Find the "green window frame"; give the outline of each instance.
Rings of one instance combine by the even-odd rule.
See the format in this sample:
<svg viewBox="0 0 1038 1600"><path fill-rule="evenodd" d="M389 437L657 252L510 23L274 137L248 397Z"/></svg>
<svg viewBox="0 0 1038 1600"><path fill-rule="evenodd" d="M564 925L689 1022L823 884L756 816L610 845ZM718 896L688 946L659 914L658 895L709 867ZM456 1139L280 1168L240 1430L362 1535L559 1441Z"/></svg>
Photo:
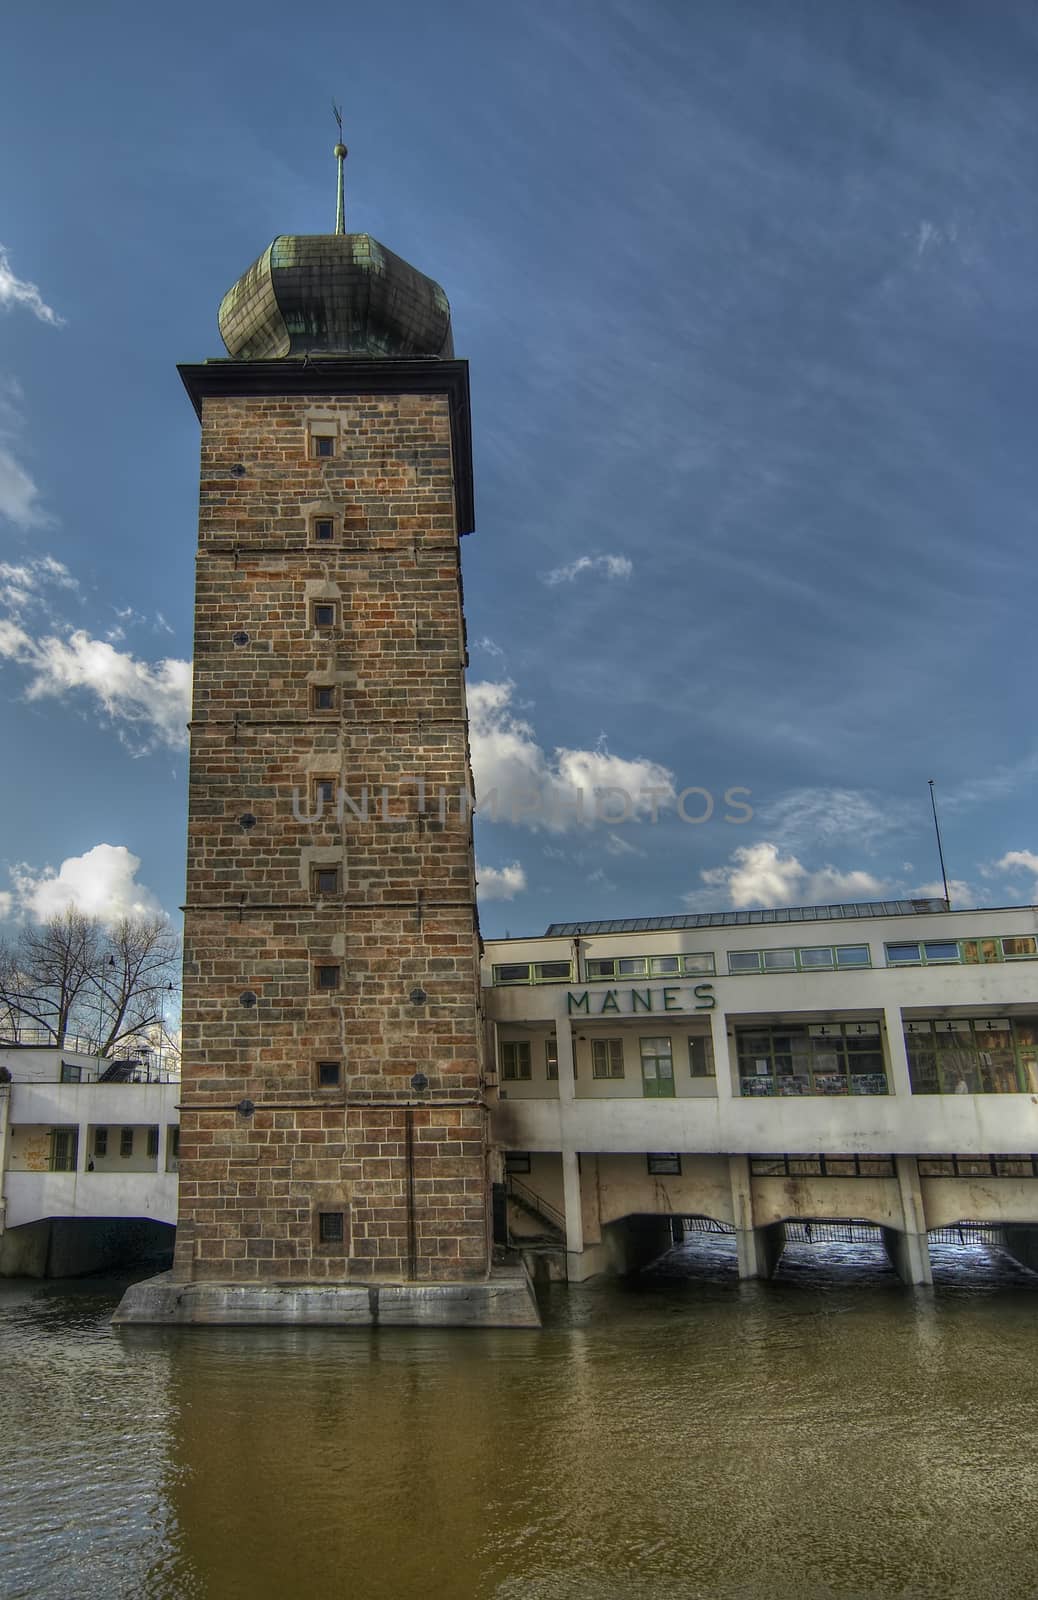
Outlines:
<svg viewBox="0 0 1038 1600"><path fill-rule="evenodd" d="M736 1044L741 1096L756 1097L886 1095L889 1089L879 1021L784 1025L736 1028Z"/></svg>
<svg viewBox="0 0 1038 1600"><path fill-rule="evenodd" d="M741 975L747 973L817 972L839 970L866 969L871 967L871 951L868 944L861 943L852 945L811 946L803 947L776 947L757 950L728 951L728 966L730 975Z"/></svg>
<svg viewBox="0 0 1038 1600"><path fill-rule="evenodd" d="M663 979L684 976L711 976L716 974L716 960L713 952L686 952L642 956L588 957L585 961L585 981L590 982L643 977Z"/></svg>
<svg viewBox="0 0 1038 1600"><path fill-rule="evenodd" d="M500 1045L501 1075L503 1081L529 1081L532 1077L532 1058L531 1045L529 1040L501 1040Z"/></svg>
<svg viewBox="0 0 1038 1600"><path fill-rule="evenodd" d="M1030 1016L913 1019L903 1024L912 1094L996 1094L1009 1093L1038 1094L1038 1013Z"/></svg>
<svg viewBox="0 0 1038 1600"><path fill-rule="evenodd" d="M1038 959L1038 937L1031 935L973 936L956 940L889 941L884 947L887 967L960 964L967 965L997 964L1002 962Z"/></svg>
<svg viewBox="0 0 1038 1600"><path fill-rule="evenodd" d="M592 1059L593 1077L599 1080L625 1078L624 1051L623 1040L620 1038L592 1039Z"/></svg>
<svg viewBox="0 0 1038 1600"><path fill-rule="evenodd" d="M691 1078L712 1078L716 1077L712 1039L709 1035L688 1035L687 1039L689 1058L689 1070Z"/></svg>

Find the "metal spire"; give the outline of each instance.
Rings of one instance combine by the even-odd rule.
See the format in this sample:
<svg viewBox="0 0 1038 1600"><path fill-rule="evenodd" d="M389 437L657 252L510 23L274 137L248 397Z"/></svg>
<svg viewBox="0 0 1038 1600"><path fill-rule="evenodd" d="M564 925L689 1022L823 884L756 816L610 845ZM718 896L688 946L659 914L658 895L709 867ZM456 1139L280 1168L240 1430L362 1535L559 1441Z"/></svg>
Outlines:
<svg viewBox="0 0 1038 1600"><path fill-rule="evenodd" d="M334 148L334 154L337 160L338 168L337 191L337 204L335 234L345 235L344 168L344 162L348 153L346 147L342 142L342 121L341 108L333 102L333 111L339 132L339 140Z"/></svg>

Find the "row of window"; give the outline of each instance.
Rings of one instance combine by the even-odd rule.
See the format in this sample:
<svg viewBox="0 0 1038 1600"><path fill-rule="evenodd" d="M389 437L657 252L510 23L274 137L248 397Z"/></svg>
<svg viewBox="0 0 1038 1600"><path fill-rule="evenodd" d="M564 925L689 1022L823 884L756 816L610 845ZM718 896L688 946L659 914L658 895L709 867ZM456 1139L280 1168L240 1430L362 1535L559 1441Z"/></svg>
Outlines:
<svg viewBox="0 0 1038 1600"><path fill-rule="evenodd" d="M866 968L871 966L870 947L866 944L854 945L820 946L728 952L729 973L803 971Z"/></svg>
<svg viewBox="0 0 1038 1600"><path fill-rule="evenodd" d="M644 1037L639 1039L639 1051L643 1084L673 1085L673 1045L670 1037ZM593 1079L621 1079L625 1077L624 1041L620 1038L595 1038L591 1045ZM532 1077L532 1043L528 1040L502 1040L499 1046L502 1081L529 1081ZM714 1077L714 1066L711 1039L704 1036L689 1036L687 1040L689 1075L694 1078ZM544 1041L546 1079L558 1079L557 1039L549 1038ZM672 1089L661 1088L661 1094L673 1093ZM573 1076L577 1077L576 1062Z"/></svg>
<svg viewBox="0 0 1038 1600"><path fill-rule="evenodd" d="M716 958L710 952L679 955L624 957L586 960L584 981L614 980L620 978L693 976L714 975ZM493 967L493 981L494 985L534 984L575 981L574 966L569 960L498 964Z"/></svg>
<svg viewBox="0 0 1038 1600"><path fill-rule="evenodd" d="M749 1162L751 1177L810 1177L893 1178L896 1174L894 1158L888 1155L750 1155ZM917 1157L919 1177L1038 1177L1038 1155L983 1155L969 1156L949 1154ZM647 1170L650 1175L682 1175L681 1154L677 1152L647 1153ZM524 1151L510 1151L505 1154L506 1173L527 1174L531 1173L531 1154Z"/></svg>
<svg viewBox="0 0 1038 1600"><path fill-rule="evenodd" d="M891 942L884 945L886 965L981 964L1038 958L1038 939L1034 936L1005 936L986 938ZM866 969L872 967L870 945L860 944L777 948L728 952L728 972L734 975L746 973ZM587 958L584 981L707 975L715 974L715 958L711 951L676 955ZM573 963L568 960L497 964L493 968L494 985L531 984L575 981Z"/></svg>
<svg viewBox="0 0 1038 1600"><path fill-rule="evenodd" d="M801 1155L781 1154L777 1155L750 1155L749 1160L751 1177L790 1177L813 1176L842 1177L895 1177L894 1158L888 1155Z"/></svg>
<svg viewBox="0 0 1038 1600"><path fill-rule="evenodd" d="M885 947L887 963L893 966L945 964L984 964L1035 958L1038 954L1038 939L1034 936L1004 936L987 938L972 938L955 941L937 940L888 943Z"/></svg>
<svg viewBox="0 0 1038 1600"><path fill-rule="evenodd" d="M98 1157L106 1157L109 1152L109 1139L110 1131L108 1127L98 1126L93 1129L93 1154ZM119 1154L122 1159L130 1159L134 1153L135 1128L131 1127L122 1127L119 1131ZM160 1132L158 1126L148 1126L146 1152L149 1158L156 1158L159 1152ZM171 1155L176 1156L179 1150L179 1127L175 1127L171 1129Z"/></svg>

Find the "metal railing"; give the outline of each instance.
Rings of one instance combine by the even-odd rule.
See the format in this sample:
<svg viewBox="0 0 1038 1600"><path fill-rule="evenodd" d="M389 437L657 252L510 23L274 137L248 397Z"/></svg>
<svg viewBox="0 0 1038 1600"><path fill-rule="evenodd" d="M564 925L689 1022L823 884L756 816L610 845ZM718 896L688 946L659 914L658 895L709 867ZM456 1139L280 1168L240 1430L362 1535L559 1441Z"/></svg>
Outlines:
<svg viewBox="0 0 1038 1600"><path fill-rule="evenodd" d="M507 1177L507 1185L509 1194L528 1209L535 1212L561 1232L565 1234L565 1217L563 1213L510 1173Z"/></svg>

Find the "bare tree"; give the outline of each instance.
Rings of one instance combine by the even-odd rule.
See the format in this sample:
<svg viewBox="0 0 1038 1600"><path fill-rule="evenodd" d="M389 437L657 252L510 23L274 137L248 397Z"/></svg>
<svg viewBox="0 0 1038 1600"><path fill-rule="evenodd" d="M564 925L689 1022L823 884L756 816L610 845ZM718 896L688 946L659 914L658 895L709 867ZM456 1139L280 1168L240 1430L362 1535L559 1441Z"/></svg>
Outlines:
<svg viewBox="0 0 1038 1600"><path fill-rule="evenodd" d="M15 1034L28 1025L41 1030L56 1046L62 1046L71 1032L89 1038L98 1054L106 1057L132 1041L144 1043L157 1026L165 1031L164 1007L178 980L179 941L166 920L158 917L125 918L108 927L72 908L37 925L25 925L15 941L0 948L0 1034Z"/></svg>
<svg viewBox="0 0 1038 1600"><path fill-rule="evenodd" d="M140 1039L157 1026L164 1026L164 1006L174 986L179 955L179 941L164 917L123 918L102 935L101 959L89 975L87 1008L94 1014L100 1055L109 1057L118 1045L132 1039Z"/></svg>
<svg viewBox="0 0 1038 1600"><path fill-rule="evenodd" d="M64 1045L77 1004L87 988L90 973L99 959L99 924L72 907L41 924L24 926L16 943L5 950L0 976L0 1005L19 1027L28 1022L49 1035L56 1046Z"/></svg>

